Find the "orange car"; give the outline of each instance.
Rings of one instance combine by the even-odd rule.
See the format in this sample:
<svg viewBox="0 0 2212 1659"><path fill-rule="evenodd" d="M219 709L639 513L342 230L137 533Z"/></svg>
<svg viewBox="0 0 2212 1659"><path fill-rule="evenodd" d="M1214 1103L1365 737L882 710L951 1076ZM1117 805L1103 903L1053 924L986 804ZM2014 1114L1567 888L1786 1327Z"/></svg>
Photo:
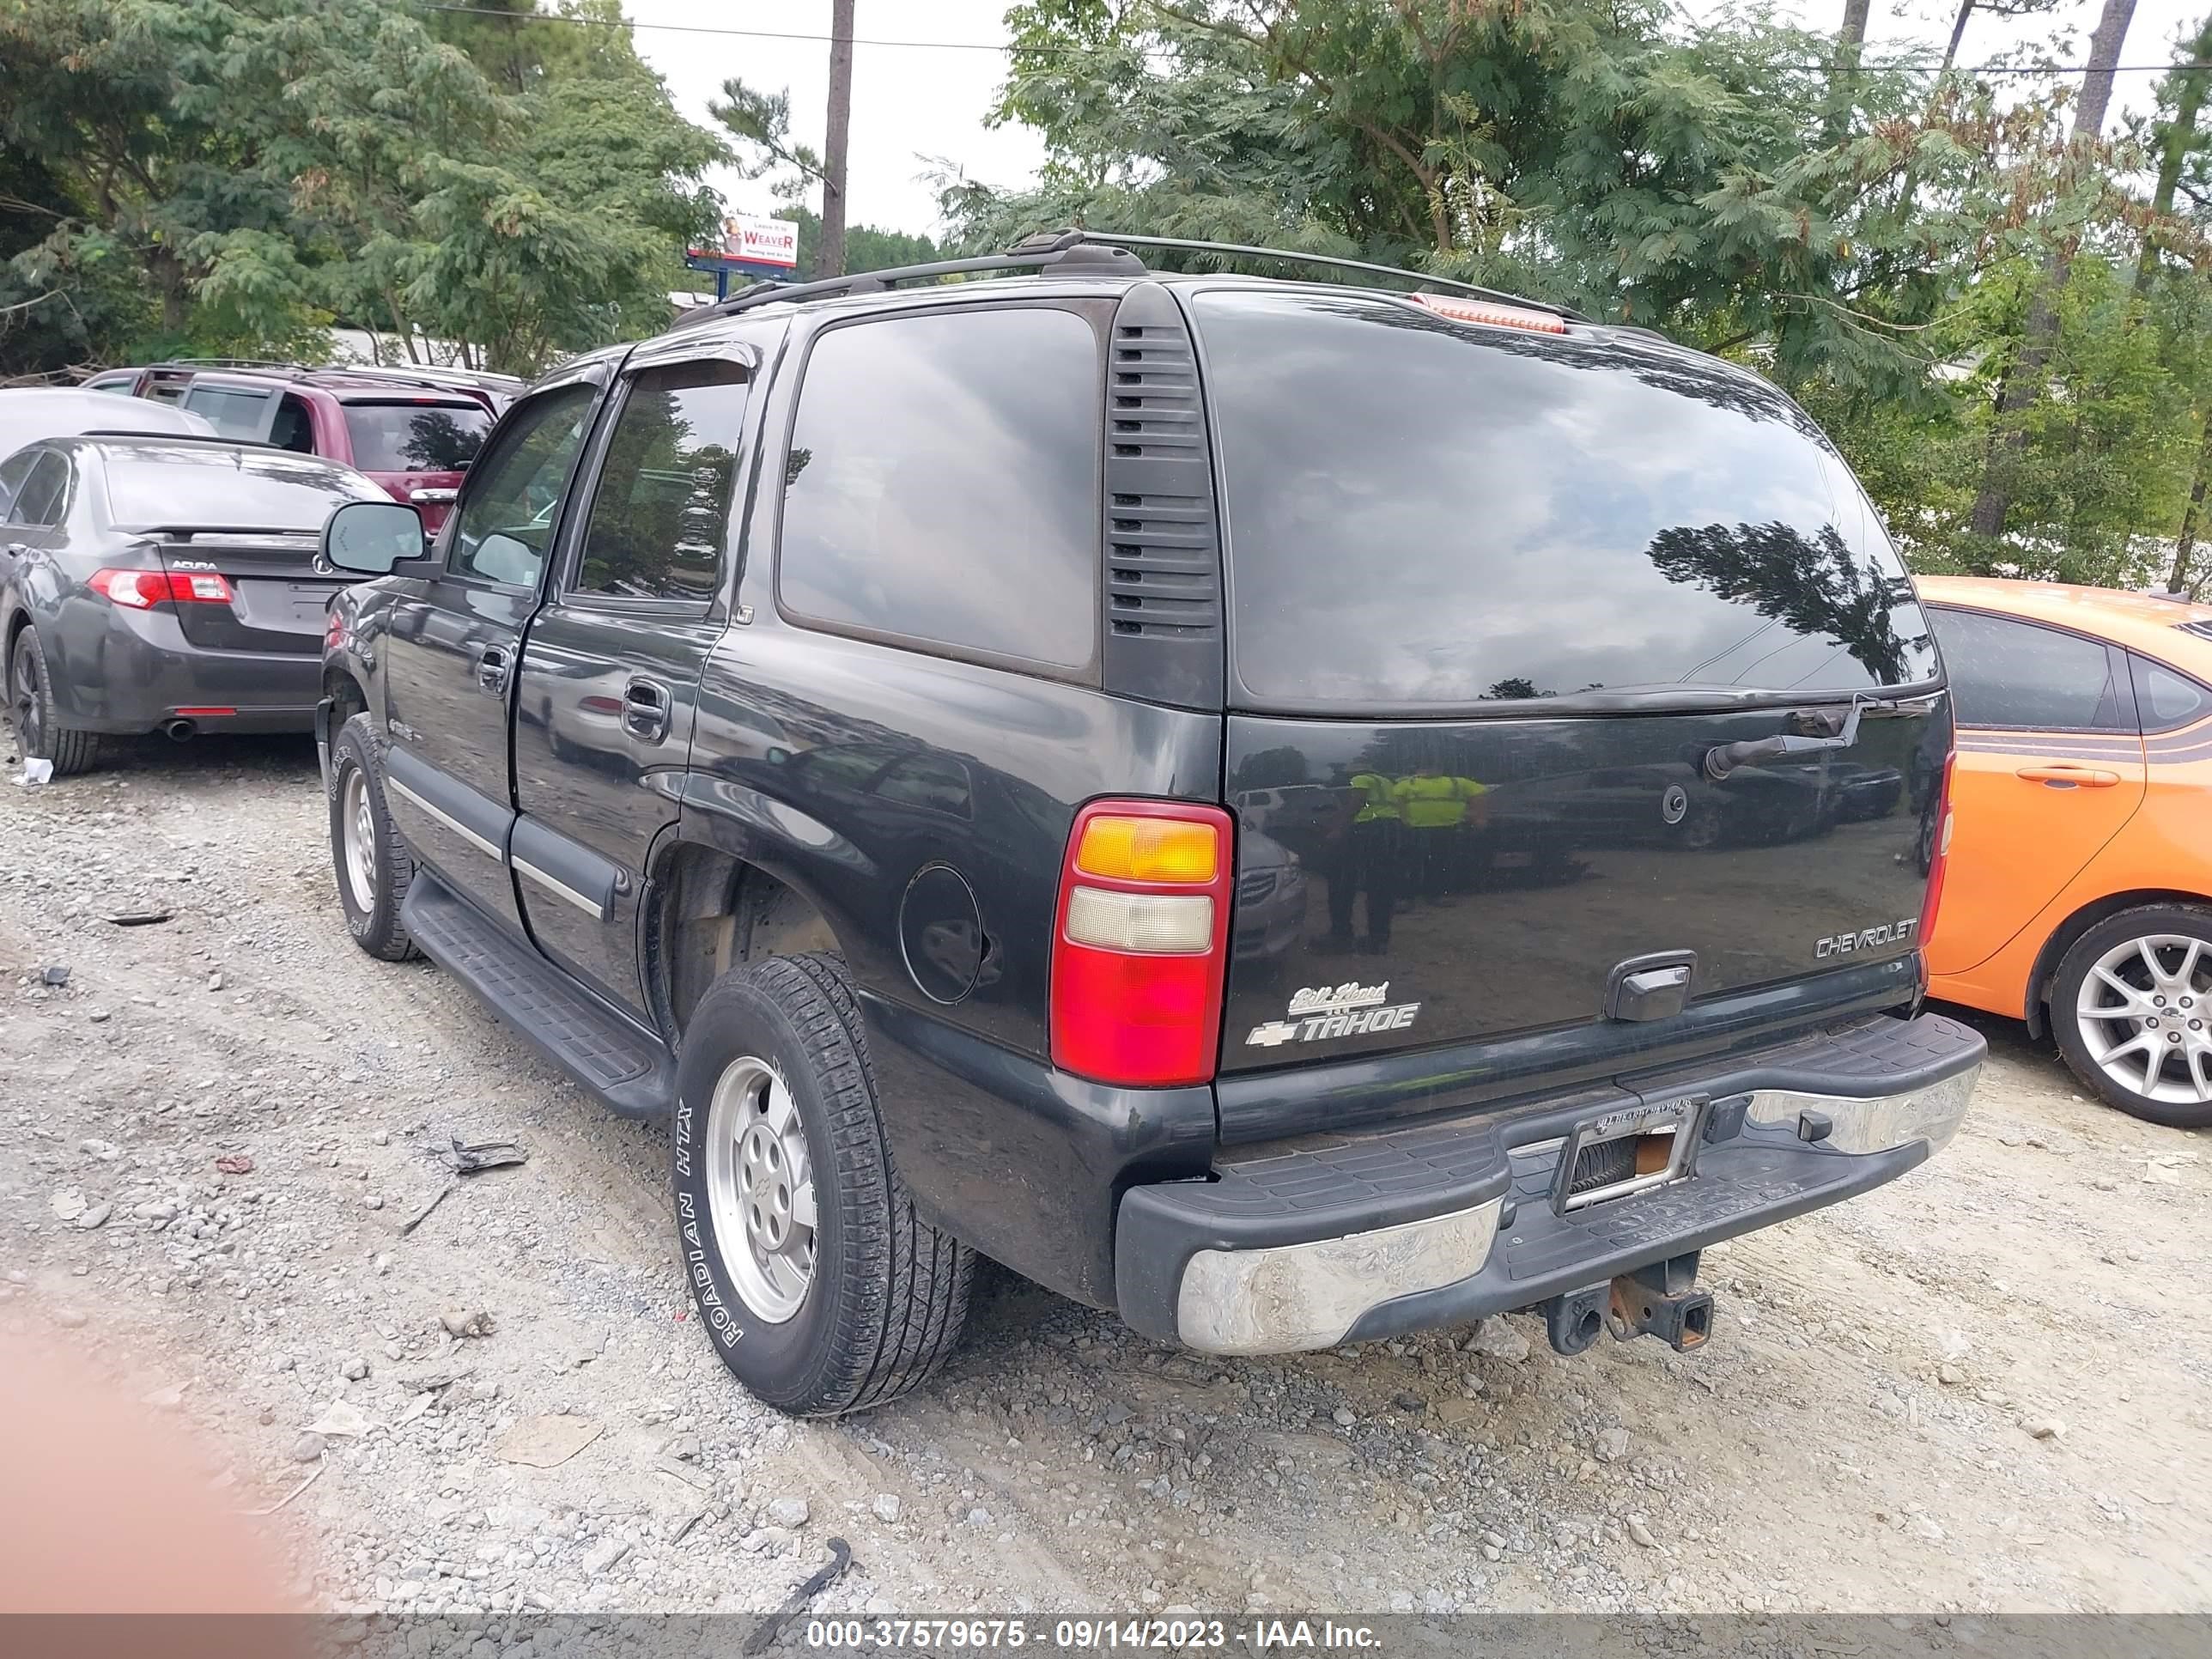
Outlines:
<svg viewBox="0 0 2212 1659"><path fill-rule="evenodd" d="M2051 1029L2069 1066L2106 1102L2140 1117L2175 1127L2212 1127L2212 609L2115 591L2000 580L1923 577L1917 585L1936 632L1954 698L1957 755L1953 781L1954 836L1939 913L1926 946L1933 995Z"/></svg>

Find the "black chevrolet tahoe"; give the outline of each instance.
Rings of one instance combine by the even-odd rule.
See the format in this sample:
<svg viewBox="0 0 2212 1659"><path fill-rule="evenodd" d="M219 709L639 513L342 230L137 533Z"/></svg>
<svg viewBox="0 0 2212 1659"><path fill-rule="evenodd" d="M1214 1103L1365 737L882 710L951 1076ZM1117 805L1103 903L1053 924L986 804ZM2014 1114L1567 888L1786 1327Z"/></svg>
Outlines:
<svg viewBox="0 0 2212 1659"><path fill-rule="evenodd" d="M500 419L434 545L404 505L346 504L325 530L325 556L362 574L331 607L321 727L337 887L356 941L381 958L427 955L614 1110L669 1122L678 1252L710 1341L749 1389L792 1413L872 1407L923 1379L959 1339L977 1253L1153 1336L1220 1355L1302 1351L1522 1310L1569 1354L1608 1332L1696 1346L1712 1328L1701 1249L1881 1186L1931 1157L1958 1127L1984 1052L1973 1032L1923 1012L1921 955L1942 881L1952 720L1935 641L1896 552L1839 456L1800 408L1758 376L1642 331L1432 278L1417 290L1149 270L1125 239L1070 233L986 258L743 294L652 341L589 353L543 380Z"/></svg>

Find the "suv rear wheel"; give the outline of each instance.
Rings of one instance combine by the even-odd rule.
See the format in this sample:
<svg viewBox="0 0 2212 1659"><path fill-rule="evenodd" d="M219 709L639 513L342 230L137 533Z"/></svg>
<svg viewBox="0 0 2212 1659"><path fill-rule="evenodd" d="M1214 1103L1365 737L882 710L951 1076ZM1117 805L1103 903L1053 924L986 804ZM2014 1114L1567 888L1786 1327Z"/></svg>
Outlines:
<svg viewBox="0 0 2212 1659"><path fill-rule="evenodd" d="M2129 908L2094 926L2066 952L2053 983L2051 999L2052 1023L2060 1050L2075 1073L2106 1102L2146 1121L2181 1127L2212 1127L2212 907L2161 905Z"/></svg>
<svg viewBox="0 0 2212 1659"><path fill-rule="evenodd" d="M975 1256L966 1247L919 1219L889 1156L856 1003L840 958L811 953L755 962L724 975L702 996L686 1026L672 1151L679 1252L698 1312L723 1363L757 1397L789 1413L829 1416L884 1404L929 1376L956 1346L967 1316Z"/></svg>
<svg viewBox="0 0 2212 1659"><path fill-rule="evenodd" d="M374 758L370 716L360 712L344 721L332 746L329 794L330 834L337 887L349 931L361 949L383 960L404 962L419 954L399 919L413 872L412 860L390 817Z"/></svg>

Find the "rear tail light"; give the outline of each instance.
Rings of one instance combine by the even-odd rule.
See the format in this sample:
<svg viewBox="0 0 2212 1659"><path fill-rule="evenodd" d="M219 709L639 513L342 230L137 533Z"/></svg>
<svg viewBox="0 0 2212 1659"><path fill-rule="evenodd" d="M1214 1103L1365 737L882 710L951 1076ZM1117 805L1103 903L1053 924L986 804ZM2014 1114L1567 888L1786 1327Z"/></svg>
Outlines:
<svg viewBox="0 0 2212 1659"><path fill-rule="evenodd" d="M1568 324L1557 315L1538 310L1457 297L1421 293L1401 296L1417 305L1455 320L1565 336L1570 331Z"/></svg>
<svg viewBox="0 0 2212 1659"><path fill-rule="evenodd" d="M1938 796L1935 807L1935 830L1923 902L1917 932L1922 951L1927 950L1938 920L1953 832L1952 785L1956 750L1948 753L1942 770Z"/></svg>
<svg viewBox="0 0 2212 1659"><path fill-rule="evenodd" d="M234 597L231 586L221 574L102 568L88 579L88 586L115 604L129 608L144 610L166 602L231 604Z"/></svg>
<svg viewBox="0 0 2212 1659"><path fill-rule="evenodd" d="M1103 801L1085 807L1078 814L1063 867L1051 968L1050 1029L1054 1065L1095 1080L1132 1086L1169 1086L1206 1081L1217 1068L1230 907L1230 818L1218 808L1156 801Z"/></svg>

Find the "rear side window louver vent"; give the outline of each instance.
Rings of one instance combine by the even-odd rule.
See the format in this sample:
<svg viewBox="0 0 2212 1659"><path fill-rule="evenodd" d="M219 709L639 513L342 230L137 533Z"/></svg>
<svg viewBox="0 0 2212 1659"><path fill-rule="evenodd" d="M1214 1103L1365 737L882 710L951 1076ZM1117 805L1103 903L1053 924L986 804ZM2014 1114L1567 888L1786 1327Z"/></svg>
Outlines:
<svg viewBox="0 0 2212 1659"><path fill-rule="evenodd" d="M1154 701L1199 707L1219 707L1222 684L1223 621L1221 567L1206 426L1193 342L1179 307L1164 286L1147 283L1130 289L1115 314L1107 383L1104 549L1105 681L1107 690Z"/></svg>

